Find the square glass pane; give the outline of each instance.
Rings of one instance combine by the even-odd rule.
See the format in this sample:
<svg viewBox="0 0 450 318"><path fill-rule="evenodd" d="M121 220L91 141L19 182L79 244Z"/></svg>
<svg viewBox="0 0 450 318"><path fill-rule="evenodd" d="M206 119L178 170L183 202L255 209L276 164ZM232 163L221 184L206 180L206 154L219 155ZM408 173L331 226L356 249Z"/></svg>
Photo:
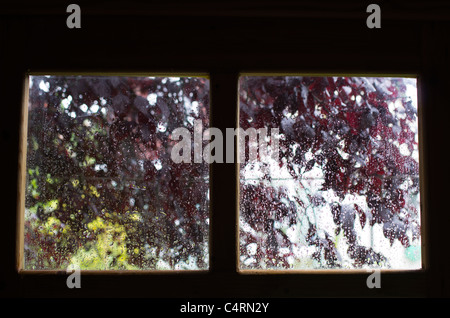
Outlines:
<svg viewBox="0 0 450 318"><path fill-rule="evenodd" d="M209 79L204 77L82 76L30 76L29 84L24 231L23 270L65 270L69 267L78 267L83 270L207 270L209 263L208 241L209 229L209 168L206 163L178 164L171 161L171 151L175 143L172 137L173 130L181 127L193 134L194 121L202 123L205 128L209 127Z"/></svg>
<svg viewBox="0 0 450 318"><path fill-rule="evenodd" d="M266 146L254 157L245 155L247 160L240 163L239 231L239 269L244 270L387 269L421 269L421 228L419 182L419 155L417 87L415 78L360 77L258 76L241 76L239 86L239 125L242 130L267 128Z"/></svg>

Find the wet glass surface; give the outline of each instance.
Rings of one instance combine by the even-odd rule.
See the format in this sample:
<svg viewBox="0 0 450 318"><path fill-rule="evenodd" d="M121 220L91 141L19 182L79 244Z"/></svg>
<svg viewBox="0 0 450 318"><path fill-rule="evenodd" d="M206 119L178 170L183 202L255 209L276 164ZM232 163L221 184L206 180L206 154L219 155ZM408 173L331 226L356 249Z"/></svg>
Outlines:
<svg viewBox="0 0 450 318"><path fill-rule="evenodd" d="M178 164L171 161L171 151L175 143L171 136L173 129L184 127L192 134L195 120L199 120L205 128L209 127L209 80L204 77L63 76L31 76L29 90L25 213L24 270L64 270L70 266L91 270L188 270L207 269L209 265L208 241L209 231L209 168L206 163Z"/></svg>
<svg viewBox="0 0 450 318"><path fill-rule="evenodd" d="M416 78L262 76L241 76L239 86L239 125L243 130L265 128L269 129L279 128L279 134L266 139L268 152L260 154L255 161L248 156L246 161L240 164L240 192L239 223L240 269L296 269L300 270L377 268L382 269L421 269L421 249L417 91ZM277 159L271 155L278 150Z"/></svg>

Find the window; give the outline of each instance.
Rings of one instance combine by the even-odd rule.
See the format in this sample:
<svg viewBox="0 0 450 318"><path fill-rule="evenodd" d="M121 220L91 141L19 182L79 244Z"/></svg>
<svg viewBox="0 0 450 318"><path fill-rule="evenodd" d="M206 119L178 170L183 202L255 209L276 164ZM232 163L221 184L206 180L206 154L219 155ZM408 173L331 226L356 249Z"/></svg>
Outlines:
<svg viewBox="0 0 450 318"><path fill-rule="evenodd" d="M193 131L195 119L207 127L209 123L209 78L194 76L92 76L34 75L29 77L28 127L26 157L26 182L24 199L23 270L64 270L75 267L85 270L203 270L209 267L209 167L206 163L177 164L170 160L175 141L171 132L180 127Z"/></svg>
<svg viewBox="0 0 450 318"><path fill-rule="evenodd" d="M450 253L445 252L450 215L448 211L448 179L445 174L447 124L450 110L448 103L448 26L445 9L431 2L416 3L400 0L395 5L381 4L382 29L367 29L365 5L327 1L321 4L316 1L282 3L273 0L261 5L249 2L203 2L147 4L143 2L111 3L106 6L96 2L81 3L81 29L68 29L65 23L69 14L59 4L13 3L2 11L0 39L1 43L0 57L2 104L0 135L3 189L0 240L4 245L0 265L0 295L7 297L133 297L147 300L151 298L266 297L295 299L296 307L300 297L441 297L449 295ZM422 270L382 271L381 289L367 289L365 265L360 270L312 270L299 273L294 270L263 270L260 275L246 275L242 268L237 268L240 255L239 242L239 166L234 163L214 163L209 166L209 199L208 270L152 271L141 270L93 271L81 276L81 290L69 289L66 285L67 274L57 270L17 271L17 250L23 250L25 235L17 219L18 211L24 211L24 180L18 178L19 170L27 174L24 140L27 114L22 114L22 100L30 87L22 82L29 71L36 76L52 74L127 74L184 76L195 71L209 74L211 106L209 126L224 130L238 127L238 86L240 74L366 74L416 74L419 103L421 251ZM163 310L177 310L176 306L168 306ZM355 224L361 226L358 215ZM164 304L158 300L151 305ZM370 225L367 219L364 230ZM396 247L401 242L395 238Z"/></svg>
<svg viewBox="0 0 450 318"><path fill-rule="evenodd" d="M419 175L419 155L417 90L416 78L319 76L244 76L239 79L239 125L243 130L273 128L279 129L279 136L258 135L260 141L265 138L266 147L259 144L259 154L251 159L250 146L246 157L247 161L240 164L240 266L241 270L283 269L300 270L331 269L366 269L370 268L403 270L422 268Z"/></svg>

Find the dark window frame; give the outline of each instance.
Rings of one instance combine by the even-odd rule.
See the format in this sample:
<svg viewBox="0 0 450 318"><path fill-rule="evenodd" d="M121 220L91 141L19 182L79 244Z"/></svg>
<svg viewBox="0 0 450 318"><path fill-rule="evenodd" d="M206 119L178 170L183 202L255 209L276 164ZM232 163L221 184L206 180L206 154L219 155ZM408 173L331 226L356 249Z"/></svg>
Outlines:
<svg viewBox="0 0 450 318"><path fill-rule="evenodd" d="M407 1L401 1L398 7L382 6L382 28L369 30L365 24L367 5L327 1L298 4L291 2L285 7L272 0L259 7L230 3L223 8L220 2L203 6L198 2L172 7L167 4L154 7L135 1L125 10L117 4L105 9L103 3L81 4L82 12L82 28L70 30L65 25L66 15L64 7L51 3L47 6L32 4L24 8L12 7L0 13L2 49L0 53L1 69L0 87L6 112L2 119L2 165L6 167L3 196L4 201L1 240L8 243L0 267L0 294L11 297L211 297L374 297L384 296L445 297L450 295L448 275L450 260L445 254L446 224L450 224L445 201L447 187L441 172L445 150L441 145L448 133L443 131L449 114L445 92L449 84L446 72L450 66L445 54L450 51L448 37L450 12L441 8L409 5ZM82 289L72 290L66 287L67 273L20 274L16 267L17 193L19 147L24 78L28 71L63 72L198 72L211 74L211 126L224 130L229 127L237 127L238 76L241 72L332 73L399 73L418 74L420 105L422 112L422 199L422 213L426 213L426 222L422 227L428 244L425 251L426 269L422 271L382 273L382 289L370 289L365 286L368 273L355 273L251 275L239 273L237 267L237 165L224 163L211 165L211 198L210 271L203 273L155 273L144 275L134 273L117 275L94 273L82 277ZM178 48L175 40L181 41Z"/></svg>

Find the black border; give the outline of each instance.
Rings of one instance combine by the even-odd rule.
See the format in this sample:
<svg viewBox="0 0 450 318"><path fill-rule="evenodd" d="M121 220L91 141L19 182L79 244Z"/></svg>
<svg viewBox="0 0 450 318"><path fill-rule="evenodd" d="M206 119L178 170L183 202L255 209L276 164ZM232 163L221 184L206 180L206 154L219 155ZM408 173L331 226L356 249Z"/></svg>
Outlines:
<svg viewBox="0 0 450 318"><path fill-rule="evenodd" d="M2 170L1 210L0 294L2 298L116 298L136 297L173 299L273 297L284 299L308 297L450 297L449 278L448 227L450 220L447 201L448 191L446 145L448 138L449 101L448 96L450 62L449 58L450 8L446 2L407 1L378 2L382 10L382 29L368 29L365 23L367 2L346 1L217 1L213 2L189 1L148 2L147 1L77 1L82 10L82 29L67 29L66 24L68 2L48 1L35 2L19 1L2 4L0 11L0 82L2 114L0 118L0 142ZM423 137L425 186L422 190L426 199L423 208L427 213L428 259L427 271L417 273L387 273L382 275L382 289L368 289L365 284L366 274L243 275L236 272L236 167L232 164L212 164L211 207L212 211L211 268L208 273L182 275L91 275L82 277L82 289L74 290L66 288L66 275L22 275L17 272L15 256L16 248L17 179L20 120L24 76L28 71L165 72L205 72L211 74L211 125L222 130L228 127L236 127L237 78L240 72L389 73L417 74L420 78L424 129Z"/></svg>

